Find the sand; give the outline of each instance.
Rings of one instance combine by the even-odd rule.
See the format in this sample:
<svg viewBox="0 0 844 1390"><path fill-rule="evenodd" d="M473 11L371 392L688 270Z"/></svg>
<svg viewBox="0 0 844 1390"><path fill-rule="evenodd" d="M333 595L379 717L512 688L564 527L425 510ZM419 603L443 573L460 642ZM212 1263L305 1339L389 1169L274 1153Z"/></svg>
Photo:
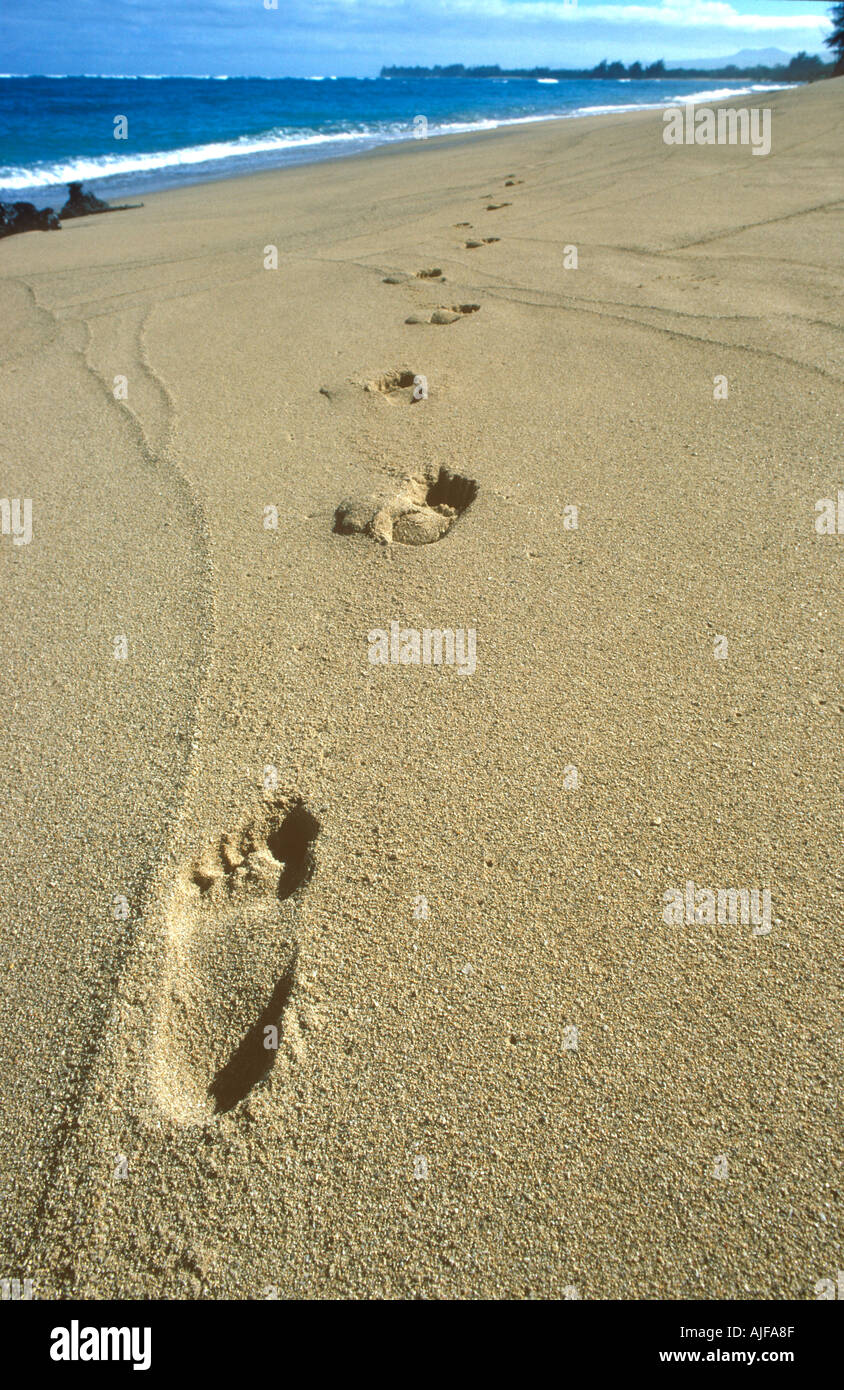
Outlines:
<svg viewBox="0 0 844 1390"><path fill-rule="evenodd" d="M2 495L33 499L31 543L2 536L4 733L0 1100L4 1275L33 1279L36 1298L807 1298L841 1266L838 1219L842 867L841 535L818 532L816 504L841 489L842 80L752 99L773 108L772 149L665 146L659 111L564 121L399 146L352 159L146 196L144 207L9 240L0 247ZM769 889L771 922L663 921L666 892ZM476 633L476 669L413 657L435 629ZM370 660L376 632L389 634L386 660Z"/></svg>

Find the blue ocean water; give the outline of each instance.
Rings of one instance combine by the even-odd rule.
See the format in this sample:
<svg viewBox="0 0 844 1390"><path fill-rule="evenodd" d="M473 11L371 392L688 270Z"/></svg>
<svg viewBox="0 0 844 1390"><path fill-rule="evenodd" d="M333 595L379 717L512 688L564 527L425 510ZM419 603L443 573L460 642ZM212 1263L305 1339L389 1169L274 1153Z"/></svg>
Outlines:
<svg viewBox="0 0 844 1390"><path fill-rule="evenodd" d="M64 201L66 182L77 178L105 198L126 198L154 189L359 152L387 142L418 138L424 128L428 138L519 122L566 117L779 89L775 87L712 79L632 81L590 80L427 78L318 78L314 79L0 76L0 199L27 199L43 206ZM114 139L116 116L127 118L128 139Z"/></svg>

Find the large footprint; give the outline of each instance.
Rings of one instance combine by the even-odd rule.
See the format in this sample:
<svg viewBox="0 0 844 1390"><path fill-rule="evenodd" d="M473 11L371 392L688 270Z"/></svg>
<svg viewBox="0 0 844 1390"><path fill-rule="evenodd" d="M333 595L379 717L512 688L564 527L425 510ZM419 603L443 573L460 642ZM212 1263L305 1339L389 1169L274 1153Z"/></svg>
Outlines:
<svg viewBox="0 0 844 1390"><path fill-rule="evenodd" d="M236 833L223 835L195 862L184 867L175 884L168 912L169 958L153 1056L153 1083L160 1104L172 1118L182 1123L202 1123L233 1108L269 1073L277 1054L274 1042L299 1056L303 1047L295 1005L298 951L295 901L314 870L313 846L320 824L298 797L276 797L263 803Z"/></svg>
<svg viewBox="0 0 844 1390"><path fill-rule="evenodd" d="M434 467L405 479L400 491L383 490L370 494L346 499L335 509L334 532L341 535L360 534L388 546L396 542L408 545L422 545L439 541L449 532L460 517L473 503L479 491L477 481L442 467Z"/></svg>

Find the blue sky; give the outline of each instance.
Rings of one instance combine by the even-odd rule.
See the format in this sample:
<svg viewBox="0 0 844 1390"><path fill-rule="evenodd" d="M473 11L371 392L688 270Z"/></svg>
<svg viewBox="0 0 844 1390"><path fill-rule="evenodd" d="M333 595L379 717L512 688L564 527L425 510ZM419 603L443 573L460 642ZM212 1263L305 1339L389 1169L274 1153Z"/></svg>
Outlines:
<svg viewBox="0 0 844 1390"><path fill-rule="evenodd" d="M508 66L588 66L604 58L625 60L683 59L730 54L745 48L821 52L829 5L808 0L545 0L277 0L277 9L266 8L273 0L3 0L0 27L0 71L18 73L309 75L374 76L382 64L497 63Z"/></svg>

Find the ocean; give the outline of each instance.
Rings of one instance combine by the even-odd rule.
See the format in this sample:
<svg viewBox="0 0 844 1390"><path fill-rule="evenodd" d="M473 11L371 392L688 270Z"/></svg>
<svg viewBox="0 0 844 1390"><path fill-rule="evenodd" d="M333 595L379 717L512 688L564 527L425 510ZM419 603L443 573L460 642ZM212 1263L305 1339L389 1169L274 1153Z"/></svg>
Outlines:
<svg viewBox="0 0 844 1390"><path fill-rule="evenodd" d="M230 177L254 171L352 154L394 141L487 129L510 124L768 92L784 86L698 79L622 80L477 79L459 78L286 78L200 77L0 76L0 200L26 199L44 207L64 202L66 182L77 179L104 198L121 199L176 185ZM128 139L115 139L115 118L125 117Z"/></svg>

